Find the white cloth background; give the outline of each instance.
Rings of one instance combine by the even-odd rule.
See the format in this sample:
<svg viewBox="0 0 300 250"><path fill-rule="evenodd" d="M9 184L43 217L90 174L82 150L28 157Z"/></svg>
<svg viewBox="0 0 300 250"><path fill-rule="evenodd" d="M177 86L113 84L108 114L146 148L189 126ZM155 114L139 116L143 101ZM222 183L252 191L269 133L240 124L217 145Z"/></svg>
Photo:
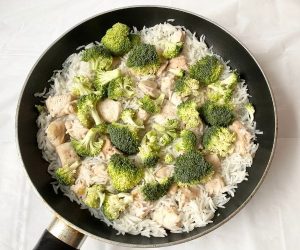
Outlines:
<svg viewBox="0 0 300 250"><path fill-rule="evenodd" d="M300 0L240 0L213 1L203 0L199 1L189 0L180 1L172 0L165 1L157 0L148 1L128 0L107 0L103 1L95 0L86 1L66 0L41 1L35 0L0 0L0 143L0 249L32 249L42 231L48 224L52 217L51 213L37 196L26 177L16 151L14 125L16 105L20 90L29 71L42 52L58 37L71 27L83 20L91 16L113 8L141 4L162 4L182 8L205 16L215 21L230 31L250 49L261 65L269 79L274 92L278 110L279 124L279 137L273 163L265 181L255 196L241 212L220 228L201 238L176 246L169 247L164 249L199 249L214 250L219 249L270 250L287 249L291 250L299 249L300 215L300 201L299 197L300 187L300 131L299 127L300 117L300 95L299 72L300 42ZM125 249L88 238L81 249Z"/></svg>

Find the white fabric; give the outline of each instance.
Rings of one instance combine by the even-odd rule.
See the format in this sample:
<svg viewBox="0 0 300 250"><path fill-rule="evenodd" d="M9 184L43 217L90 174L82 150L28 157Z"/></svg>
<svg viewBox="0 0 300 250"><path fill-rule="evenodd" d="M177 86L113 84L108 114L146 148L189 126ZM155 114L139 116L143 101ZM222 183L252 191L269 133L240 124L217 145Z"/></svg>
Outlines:
<svg viewBox="0 0 300 250"><path fill-rule="evenodd" d="M279 138L272 166L263 185L248 205L235 217L220 228L201 238L176 246L169 247L164 249L207 249L231 249L258 250L298 249L298 235L300 231L300 203L299 199L300 181L300 153L300 114L299 110L300 104L299 64L300 50L300 2L296 0L246 0L210 1L206 0L164 1L152 0L150 4L162 4L181 8L201 14L215 21L230 31L251 50L263 68L271 83L277 104L279 121ZM57 0L48 1L28 0L0 0L0 153L0 249L32 249L42 231L51 220L52 214L36 194L27 179L17 155L14 134L14 120L17 101L23 83L30 69L40 55L54 40L71 27L84 19L101 12L117 7L150 3L149 1L127 0L104 0L77 1ZM81 249L125 249L88 238Z"/></svg>

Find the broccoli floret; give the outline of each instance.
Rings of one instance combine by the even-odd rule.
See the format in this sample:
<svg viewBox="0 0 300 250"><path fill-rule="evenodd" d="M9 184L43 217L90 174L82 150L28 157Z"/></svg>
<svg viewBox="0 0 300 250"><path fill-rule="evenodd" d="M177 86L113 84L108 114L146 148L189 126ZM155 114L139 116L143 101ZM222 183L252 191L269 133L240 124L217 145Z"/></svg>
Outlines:
<svg viewBox="0 0 300 250"><path fill-rule="evenodd" d="M118 191L122 192L126 192L134 187L142 180L143 176L143 169L136 166L135 165L130 159L120 154L115 154L111 156L110 161L107 168L108 174L110 176L113 187Z"/></svg>
<svg viewBox="0 0 300 250"><path fill-rule="evenodd" d="M46 107L43 105L35 105L35 107L39 113L45 112L46 111Z"/></svg>
<svg viewBox="0 0 300 250"><path fill-rule="evenodd" d="M201 59L196 62L195 64L190 67L190 74L191 78L193 78L204 84L208 85L211 83L216 82L219 78L222 72L224 67L217 57L208 55Z"/></svg>
<svg viewBox="0 0 300 250"><path fill-rule="evenodd" d="M234 119L234 115L232 106L228 103L224 104L220 104L210 101L208 101L204 103L204 104L200 109L200 114L203 120L208 124L212 126L223 126L225 127L232 123Z"/></svg>
<svg viewBox="0 0 300 250"><path fill-rule="evenodd" d="M139 119L136 118L136 111L132 109L127 109L123 110L120 116L121 120L126 124L137 128L144 128L143 121Z"/></svg>
<svg viewBox="0 0 300 250"><path fill-rule="evenodd" d="M151 147L151 145L146 143L147 142L142 142L141 146L139 148L139 152L138 154L142 161L144 166L149 167L154 167L157 163L159 159L159 151L154 148L155 147Z"/></svg>
<svg viewBox="0 0 300 250"><path fill-rule="evenodd" d="M115 79L120 77L121 75L121 71L118 69L113 69L115 70L107 71L99 70L96 72L96 76L94 82L95 88L99 91L103 91L104 88L107 87L109 82Z"/></svg>
<svg viewBox="0 0 300 250"><path fill-rule="evenodd" d="M141 44L141 39L139 35L135 34L129 34L129 38L131 42L132 46L133 47L137 45Z"/></svg>
<svg viewBox="0 0 300 250"><path fill-rule="evenodd" d="M99 125L102 121L96 109L96 106L101 97L94 93L92 93L87 95L81 96L77 102L77 117L82 124L84 126L88 128L89 128L95 125Z"/></svg>
<svg viewBox="0 0 300 250"><path fill-rule="evenodd" d="M86 95L90 94L93 90L92 85L92 83L88 77L84 76L76 76L75 78L74 76L72 88L71 90L73 95L78 96Z"/></svg>
<svg viewBox="0 0 300 250"><path fill-rule="evenodd" d="M140 107L150 114L154 114L160 112L165 96L166 95L162 94L156 99L151 99L151 97L147 95L146 95L142 98L139 101Z"/></svg>
<svg viewBox="0 0 300 250"><path fill-rule="evenodd" d="M213 101L220 103L225 103L231 100L232 96L237 84L239 78L236 72L232 72L228 77L223 80L218 81L207 86L210 91L208 93L208 98Z"/></svg>
<svg viewBox="0 0 300 250"><path fill-rule="evenodd" d="M245 109L248 115L249 119L250 122L252 123L254 119L254 115L255 111L254 107L251 103L247 103L245 106Z"/></svg>
<svg viewBox="0 0 300 250"><path fill-rule="evenodd" d="M86 196L83 201L87 206L93 208L97 208L101 207L103 202L104 202L105 197L105 193L103 192L105 189L103 185L98 184L94 184L86 189Z"/></svg>
<svg viewBox="0 0 300 250"><path fill-rule="evenodd" d="M126 76L122 77L119 77L113 80L109 83L108 90L108 98L115 100L119 100L123 98L129 98L133 96L134 94L134 84L130 77Z"/></svg>
<svg viewBox="0 0 300 250"><path fill-rule="evenodd" d="M110 194L106 195L103 205L103 213L106 217L106 218L110 220L114 220L118 218L123 211L124 211L128 204L132 202L133 200L131 195L123 193L118 193L120 194Z"/></svg>
<svg viewBox="0 0 300 250"><path fill-rule="evenodd" d="M179 121L175 119L169 119L163 124L153 124L152 128L157 131L158 137L159 137L158 142L159 145L162 146L166 146L171 143L174 139L178 137L179 123Z"/></svg>
<svg viewBox="0 0 300 250"><path fill-rule="evenodd" d="M197 103L191 100L187 100L189 101L182 102L177 108L177 114L178 116L182 121L185 125L187 129L198 127L201 123L201 120L199 114L197 110Z"/></svg>
<svg viewBox="0 0 300 250"><path fill-rule="evenodd" d="M137 74L142 75L155 74L156 72L159 68L160 64L160 60L154 45L146 44L139 44L141 45L137 45L129 52L128 57L126 64L129 68L130 68Z"/></svg>
<svg viewBox="0 0 300 250"><path fill-rule="evenodd" d="M167 193L169 190L174 181L172 177L168 178L167 178L161 182L154 181L152 182L146 183L146 184L142 186L141 191L145 200L148 201L155 201L167 194Z"/></svg>
<svg viewBox="0 0 300 250"><path fill-rule="evenodd" d="M167 153L164 158L164 162L167 164L173 164L175 160L175 158L172 154L168 153Z"/></svg>
<svg viewBox="0 0 300 250"><path fill-rule="evenodd" d="M186 97L191 95L194 96L199 96L200 92L200 86L198 81L189 77L180 77L182 78L178 78L175 83L175 93L176 93L181 97Z"/></svg>
<svg viewBox="0 0 300 250"><path fill-rule="evenodd" d="M183 69L177 68L170 68L167 70L176 76L180 78L184 77L185 75L185 71Z"/></svg>
<svg viewBox="0 0 300 250"><path fill-rule="evenodd" d="M113 123L109 125L108 126L107 130L110 136L111 141L114 146L123 152L127 154L134 154L138 152L138 148L140 144L140 141L137 132L135 128L130 128L129 126L117 123Z"/></svg>
<svg viewBox="0 0 300 250"><path fill-rule="evenodd" d="M76 179L76 170L80 164L78 161L77 161L70 165L66 165L55 170L55 176L59 183L63 185L70 186L74 184Z"/></svg>
<svg viewBox="0 0 300 250"><path fill-rule="evenodd" d="M180 138L176 141L175 145L175 149L179 152L186 152L190 151L195 150L197 143L197 138L195 134L191 131L187 130L182 130L180 134Z"/></svg>
<svg viewBox="0 0 300 250"><path fill-rule="evenodd" d="M165 47L163 51L162 56L167 59L171 59L178 56L180 53L183 47L183 42L178 42L174 43L170 42L166 42Z"/></svg>
<svg viewBox="0 0 300 250"><path fill-rule="evenodd" d="M95 69L107 70L111 67L113 60L113 58L110 53L107 49L100 45L98 45L84 50L81 57L82 61L89 62L93 71L97 70Z"/></svg>
<svg viewBox="0 0 300 250"><path fill-rule="evenodd" d="M129 36L129 28L127 25L120 23L116 23L111 28L107 30L105 35L102 37L101 41L104 46L114 55L117 56L121 56L125 54L131 49L132 45Z"/></svg>
<svg viewBox="0 0 300 250"><path fill-rule="evenodd" d="M204 183L213 175L214 171L212 166L207 162L205 160L199 151L190 151L188 152L183 154L178 157L177 158L175 163L174 174L174 180L180 185L186 186L202 183Z"/></svg>
<svg viewBox="0 0 300 250"><path fill-rule="evenodd" d="M229 154L233 152L234 148L234 143L236 139L236 134L227 128L214 126L209 128L204 132L203 139L203 145L205 149L206 150L217 154L221 156L221 157L225 157Z"/></svg>
<svg viewBox="0 0 300 250"><path fill-rule="evenodd" d="M99 125L93 128L91 128L82 140L77 140L73 138L71 138L71 143L73 147L77 154L84 157L89 156L96 156L100 153L104 143L104 141L99 137L101 133L106 130L105 129L106 125L102 124Z"/></svg>

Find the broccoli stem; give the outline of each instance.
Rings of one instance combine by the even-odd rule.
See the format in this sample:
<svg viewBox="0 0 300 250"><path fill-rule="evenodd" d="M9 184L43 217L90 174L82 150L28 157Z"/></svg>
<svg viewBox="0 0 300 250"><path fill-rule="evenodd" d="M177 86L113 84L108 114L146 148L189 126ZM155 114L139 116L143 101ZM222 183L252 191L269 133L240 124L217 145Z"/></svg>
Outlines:
<svg viewBox="0 0 300 250"><path fill-rule="evenodd" d="M98 125L102 123L102 121L98 113L94 108L91 112L92 117L94 120L96 125Z"/></svg>

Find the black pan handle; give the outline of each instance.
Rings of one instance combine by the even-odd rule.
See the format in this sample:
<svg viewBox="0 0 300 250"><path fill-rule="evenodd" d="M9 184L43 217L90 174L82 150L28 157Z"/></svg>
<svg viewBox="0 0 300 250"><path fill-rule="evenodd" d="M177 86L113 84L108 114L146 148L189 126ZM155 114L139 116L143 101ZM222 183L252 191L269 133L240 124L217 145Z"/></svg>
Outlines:
<svg viewBox="0 0 300 250"><path fill-rule="evenodd" d="M35 247L32 249L37 250L69 250L80 249L80 248L86 237L85 235L79 232L73 228L66 224L61 220L57 218L55 218L50 225L47 230L45 230Z"/></svg>

